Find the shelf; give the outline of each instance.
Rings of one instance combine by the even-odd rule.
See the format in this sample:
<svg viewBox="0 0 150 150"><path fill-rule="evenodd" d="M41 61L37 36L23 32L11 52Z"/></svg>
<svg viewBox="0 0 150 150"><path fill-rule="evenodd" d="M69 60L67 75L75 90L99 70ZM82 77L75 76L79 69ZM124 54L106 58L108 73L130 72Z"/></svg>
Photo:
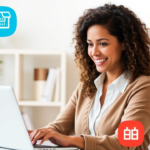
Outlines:
<svg viewBox="0 0 150 150"><path fill-rule="evenodd" d="M51 107L49 106L54 107L60 107L61 105L61 103L59 102L41 102L32 100L28 101L23 101L25 100L21 101L18 101L19 106L38 106L42 107L40 106L47 107Z"/></svg>
<svg viewBox="0 0 150 150"><path fill-rule="evenodd" d="M14 54L13 55L17 54L22 55L36 55L34 54L39 55L46 55L44 54L53 55L62 55L65 53L63 51L53 50L54 51L46 50L33 50L27 49L29 50L24 50L16 49L18 50L6 49L8 50L4 49L1 49L0 52L0 54L8 54L6 55L10 54Z"/></svg>
<svg viewBox="0 0 150 150"><path fill-rule="evenodd" d="M40 49L42 50L20 49L1 49L0 52L0 60L4 62L5 63L0 64L0 85L7 85L11 86L14 90L14 92L18 101L18 104L22 113L27 114L30 118L32 124L34 129L36 129L46 125L48 120L51 122L56 118L59 113L63 110L66 104L66 63L67 57L65 50L62 50L58 51L58 49L46 50ZM45 68L50 69L48 68L60 69L59 88L58 96L57 100L49 102L37 101L34 98L34 69L36 68ZM49 114L51 115L46 115Z"/></svg>

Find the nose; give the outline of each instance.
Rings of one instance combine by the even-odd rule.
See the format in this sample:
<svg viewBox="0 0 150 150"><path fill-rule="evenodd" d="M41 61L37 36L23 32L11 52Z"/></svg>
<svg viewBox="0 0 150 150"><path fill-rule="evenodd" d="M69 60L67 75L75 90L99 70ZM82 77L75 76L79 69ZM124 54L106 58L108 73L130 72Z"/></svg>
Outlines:
<svg viewBox="0 0 150 150"><path fill-rule="evenodd" d="M96 45L95 45L92 50L92 54L93 56L101 54L99 47Z"/></svg>

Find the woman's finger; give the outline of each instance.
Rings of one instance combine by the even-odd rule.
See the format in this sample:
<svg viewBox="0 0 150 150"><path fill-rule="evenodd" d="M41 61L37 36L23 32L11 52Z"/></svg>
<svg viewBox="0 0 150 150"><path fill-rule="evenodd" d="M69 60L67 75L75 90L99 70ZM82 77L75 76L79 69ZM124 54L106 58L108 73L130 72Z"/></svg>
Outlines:
<svg viewBox="0 0 150 150"><path fill-rule="evenodd" d="M48 139L53 143L53 144L58 145L57 141L55 139L51 138Z"/></svg>
<svg viewBox="0 0 150 150"><path fill-rule="evenodd" d="M50 139L53 138L53 134L51 133L47 133L49 134L46 134L43 138L40 143L41 144L46 140L50 138Z"/></svg>
<svg viewBox="0 0 150 150"><path fill-rule="evenodd" d="M34 129L32 133L30 133L30 140L34 134L35 130Z"/></svg>
<svg viewBox="0 0 150 150"><path fill-rule="evenodd" d="M40 130L35 130L31 133L30 137L31 141L33 140L35 136L39 131Z"/></svg>
<svg viewBox="0 0 150 150"><path fill-rule="evenodd" d="M34 144L38 141L36 140L39 140L45 136L45 134L48 134L43 130L39 131L38 132L34 137L32 140L32 144Z"/></svg>
<svg viewBox="0 0 150 150"><path fill-rule="evenodd" d="M27 130L29 134L30 133L34 131L33 130Z"/></svg>
<svg viewBox="0 0 150 150"><path fill-rule="evenodd" d="M27 130L29 135L30 136L33 131L34 130Z"/></svg>
<svg viewBox="0 0 150 150"><path fill-rule="evenodd" d="M32 130L27 130L29 135L34 131Z"/></svg>

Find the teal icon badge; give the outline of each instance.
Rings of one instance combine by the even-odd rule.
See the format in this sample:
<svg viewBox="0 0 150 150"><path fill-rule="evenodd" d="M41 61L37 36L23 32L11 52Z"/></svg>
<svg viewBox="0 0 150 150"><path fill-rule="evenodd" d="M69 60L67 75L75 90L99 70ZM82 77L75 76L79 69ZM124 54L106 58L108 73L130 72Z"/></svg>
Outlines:
<svg viewBox="0 0 150 150"><path fill-rule="evenodd" d="M6 37L11 35L15 32L17 25L17 17L15 12L12 8L4 6L0 6L0 37Z"/></svg>

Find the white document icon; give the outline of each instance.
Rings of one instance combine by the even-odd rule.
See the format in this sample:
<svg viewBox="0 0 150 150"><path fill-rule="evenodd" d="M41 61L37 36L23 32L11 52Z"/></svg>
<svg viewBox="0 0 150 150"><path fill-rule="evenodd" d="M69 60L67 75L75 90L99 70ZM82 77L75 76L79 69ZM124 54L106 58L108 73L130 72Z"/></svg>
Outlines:
<svg viewBox="0 0 150 150"><path fill-rule="evenodd" d="M9 29L10 27L10 20L11 16L9 11L0 11L0 29Z"/></svg>

